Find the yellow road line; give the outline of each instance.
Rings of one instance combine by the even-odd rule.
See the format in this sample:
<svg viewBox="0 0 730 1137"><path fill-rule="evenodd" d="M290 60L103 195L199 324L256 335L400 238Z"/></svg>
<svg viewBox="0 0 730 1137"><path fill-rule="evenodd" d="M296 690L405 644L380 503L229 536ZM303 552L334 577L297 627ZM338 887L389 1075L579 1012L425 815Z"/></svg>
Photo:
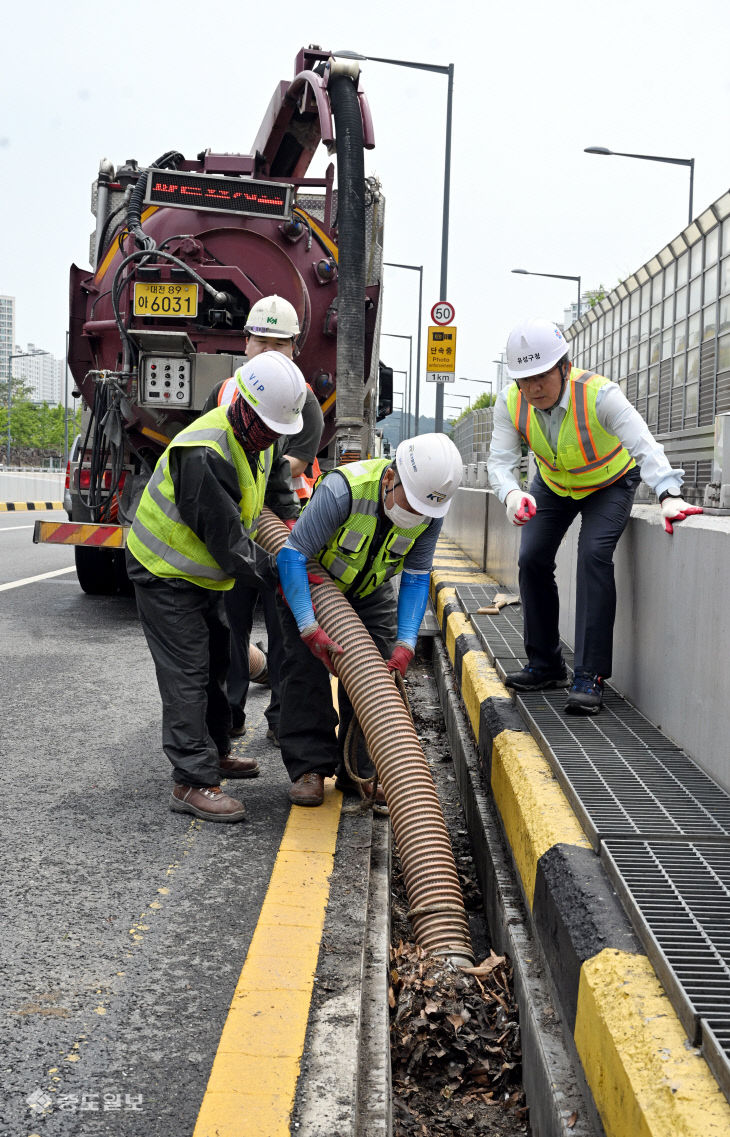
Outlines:
<svg viewBox="0 0 730 1137"><path fill-rule="evenodd" d="M342 797L330 780L326 781L324 805L315 809L292 807L257 924L226 1019L193 1137L290 1137L289 1120L294 1101L333 866Z"/></svg>

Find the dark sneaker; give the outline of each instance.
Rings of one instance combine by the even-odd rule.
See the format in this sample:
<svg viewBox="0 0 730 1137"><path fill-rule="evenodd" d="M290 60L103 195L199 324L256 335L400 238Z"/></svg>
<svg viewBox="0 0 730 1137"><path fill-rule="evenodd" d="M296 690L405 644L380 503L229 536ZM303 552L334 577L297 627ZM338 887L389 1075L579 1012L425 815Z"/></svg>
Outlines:
<svg viewBox="0 0 730 1137"><path fill-rule="evenodd" d="M233 726L229 729L229 736L233 738L242 737L246 732L246 728L245 724L241 723L241 724Z"/></svg>
<svg viewBox="0 0 730 1137"><path fill-rule="evenodd" d="M172 811L191 814L196 817L206 821L229 823L241 821L245 818L245 805L224 793L219 786L207 787L194 787L183 784L176 784L173 789L170 801L170 807Z"/></svg>
<svg viewBox="0 0 730 1137"><path fill-rule="evenodd" d="M604 684L601 676L580 675L575 677L566 701L565 708L566 713L575 714L597 714L601 710Z"/></svg>
<svg viewBox="0 0 730 1137"><path fill-rule="evenodd" d="M521 691L537 691L545 689L565 688L571 684L566 670L564 666L560 670L550 671L538 669L527 666L520 671L507 674L504 681L506 687Z"/></svg>

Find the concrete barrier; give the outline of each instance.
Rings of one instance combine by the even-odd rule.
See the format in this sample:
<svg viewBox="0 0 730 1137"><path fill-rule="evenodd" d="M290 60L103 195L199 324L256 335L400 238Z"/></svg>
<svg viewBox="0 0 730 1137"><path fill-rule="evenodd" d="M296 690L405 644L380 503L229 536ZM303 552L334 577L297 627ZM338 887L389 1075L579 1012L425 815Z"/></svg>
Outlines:
<svg viewBox="0 0 730 1137"><path fill-rule="evenodd" d="M676 526L672 537L665 533L658 505L635 505L629 525L617 548L615 558L618 604L614 638L613 685L726 789L730 791L730 750L721 702L730 670L730 604L725 591L730 557L730 517L696 516ZM490 491L461 488L444 523L444 534L454 539L474 561L511 590L516 589L520 530L508 524L504 507ZM565 536L557 556L557 578L561 600L560 634L569 645L574 643L576 562L579 524L577 520Z"/></svg>

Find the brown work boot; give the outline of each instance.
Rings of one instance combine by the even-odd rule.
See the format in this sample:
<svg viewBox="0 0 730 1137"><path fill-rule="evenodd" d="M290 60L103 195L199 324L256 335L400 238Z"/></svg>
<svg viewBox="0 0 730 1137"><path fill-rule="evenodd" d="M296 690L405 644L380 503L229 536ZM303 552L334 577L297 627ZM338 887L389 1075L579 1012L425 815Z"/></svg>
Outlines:
<svg viewBox="0 0 730 1137"><path fill-rule="evenodd" d="M228 756L219 758L219 766L221 774L228 778L237 779L258 777L260 770L257 760L250 758L232 758L229 754Z"/></svg>
<svg viewBox="0 0 730 1137"><path fill-rule="evenodd" d="M294 781L288 792L289 799L292 803L302 806L318 806L323 803L324 793L324 780L323 775L313 772L307 772Z"/></svg>
<svg viewBox="0 0 730 1137"><path fill-rule="evenodd" d="M245 805L224 793L219 786L207 787L195 787L183 784L176 784L173 789L170 801L170 807L173 812L189 813L203 820L215 822L236 822L245 819Z"/></svg>
<svg viewBox="0 0 730 1137"><path fill-rule="evenodd" d="M353 781L349 774L341 772L336 776L335 787L341 791L346 796L360 796L360 787L365 798L372 799L373 784L373 780L371 780L361 783L359 789L357 783ZM378 783L374 804L382 809L387 810L387 803L382 784Z"/></svg>

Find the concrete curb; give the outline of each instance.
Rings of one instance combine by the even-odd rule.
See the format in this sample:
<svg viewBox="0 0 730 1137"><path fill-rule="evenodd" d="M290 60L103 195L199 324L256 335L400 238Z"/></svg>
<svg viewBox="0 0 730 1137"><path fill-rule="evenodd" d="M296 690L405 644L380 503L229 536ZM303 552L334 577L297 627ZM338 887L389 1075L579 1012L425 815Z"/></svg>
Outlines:
<svg viewBox="0 0 730 1137"><path fill-rule="evenodd" d="M319 956L315 988L290 1131L304 1137L390 1137L392 1126L392 1102L389 1042L388 971L390 940L390 882L391 828L387 819L374 817L371 810L362 811L356 799L345 799L341 816L328 905Z"/></svg>
<svg viewBox="0 0 730 1137"><path fill-rule="evenodd" d="M0 512L19 512L47 510L60 511L64 509L63 503L58 501L26 501L24 502L0 502Z"/></svg>
<svg viewBox="0 0 730 1137"><path fill-rule="evenodd" d="M566 1046L579 1060L592 1103L587 1111L610 1135L665 1137L676 1134L718 1137L730 1131L730 1108L699 1052L692 1047L646 956L641 952L628 919L557 780L522 721L456 597L456 586L469 582L497 591L497 584L448 542L440 544L432 575L432 598L456 685L452 698L463 702L473 741L456 728L456 710L449 710L455 765L474 803L465 811L486 859L492 855L488 833L489 815L474 786L486 785L514 868L527 922L544 961L546 977L562 1018ZM550 1077L550 1058L545 1054L542 1075L534 1083L526 1062L525 1080L534 1134L564 1133L564 1110L555 1090L565 1084ZM492 932L519 947L512 922L513 899L500 888L497 869L486 868L485 888ZM532 1038L532 1021L540 1021L541 996L520 977L521 967L514 956L526 1048L539 1047L540 1039ZM446 678L440 682L445 713L450 703ZM476 750L475 763L468 762L469 746Z"/></svg>

